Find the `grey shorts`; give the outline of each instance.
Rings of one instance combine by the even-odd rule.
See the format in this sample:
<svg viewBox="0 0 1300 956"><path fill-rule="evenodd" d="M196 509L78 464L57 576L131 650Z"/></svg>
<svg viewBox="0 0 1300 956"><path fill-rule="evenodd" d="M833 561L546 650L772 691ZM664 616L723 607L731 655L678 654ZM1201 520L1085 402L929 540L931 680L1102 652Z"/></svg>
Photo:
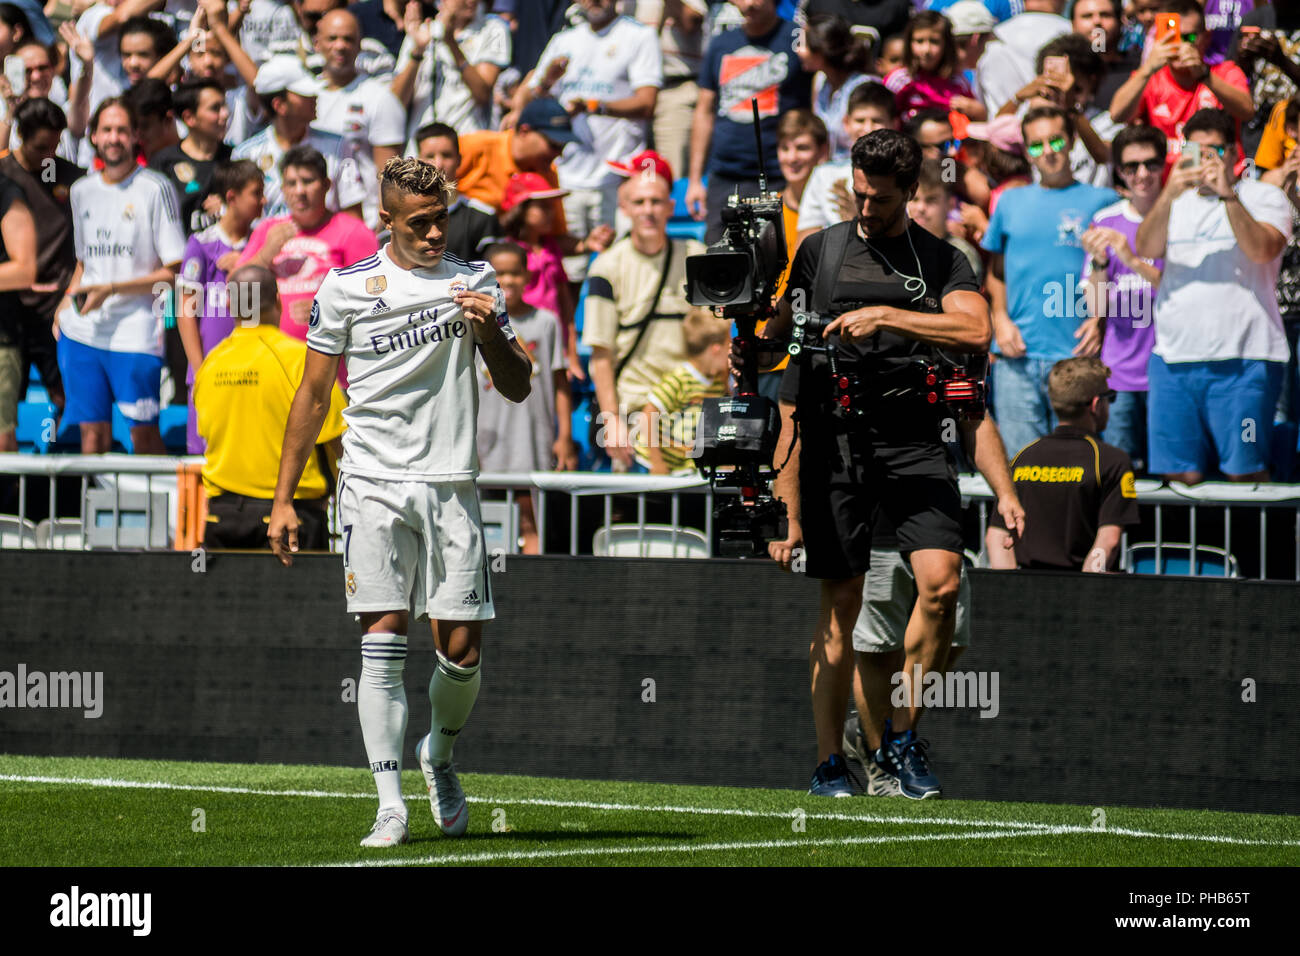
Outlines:
<svg viewBox="0 0 1300 956"><path fill-rule="evenodd" d="M19 347L0 347L0 432L15 431L17 426L17 408L21 397L19 393L23 372L22 352Z"/></svg>
<svg viewBox="0 0 1300 956"><path fill-rule="evenodd" d="M869 570L865 573L863 603L853 631L852 639L855 652L883 653L903 648L906 628L916 600L915 580L910 564L898 551L872 549ZM970 585L963 561L960 577L953 646L965 648L970 645Z"/></svg>

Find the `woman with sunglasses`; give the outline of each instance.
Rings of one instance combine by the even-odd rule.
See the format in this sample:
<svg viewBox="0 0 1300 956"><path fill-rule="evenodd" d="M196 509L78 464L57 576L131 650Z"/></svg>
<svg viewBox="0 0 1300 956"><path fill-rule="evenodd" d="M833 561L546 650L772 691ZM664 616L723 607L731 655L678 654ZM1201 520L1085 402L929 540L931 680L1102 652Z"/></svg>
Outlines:
<svg viewBox="0 0 1300 956"><path fill-rule="evenodd" d="M1116 184L1122 188L1124 199L1097 212L1082 239L1085 255L1083 268L1090 319L1081 326L1076 354L1087 356L1101 354L1102 363L1111 369L1109 384L1115 391L1103 439L1128 453L1139 472L1144 471L1146 455L1147 366L1155 339L1153 308L1155 289L1159 282L1163 261L1142 259L1133 252L1138 228L1160 195L1166 150L1165 136L1150 127L1124 127L1112 142Z"/></svg>

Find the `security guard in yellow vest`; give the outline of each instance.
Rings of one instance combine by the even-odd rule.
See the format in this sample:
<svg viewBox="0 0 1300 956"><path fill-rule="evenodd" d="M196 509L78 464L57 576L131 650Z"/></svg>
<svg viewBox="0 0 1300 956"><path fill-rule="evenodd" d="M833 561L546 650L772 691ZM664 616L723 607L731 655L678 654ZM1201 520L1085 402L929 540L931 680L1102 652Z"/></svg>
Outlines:
<svg viewBox="0 0 1300 956"><path fill-rule="evenodd" d="M1049 399L1061 423L1051 435L1031 442L1011 462L1012 479L1025 512L1025 531L1012 550L1003 547L1008 534L997 512L993 515L985 540L993 567L1046 568L1095 572L1111 570L1117 565L1122 529L1139 522L1133 466L1127 453L1098 439L1107 424L1110 402L1115 394L1106 383L1111 371L1097 359L1077 357L1055 363L1048 377Z"/></svg>
<svg viewBox="0 0 1300 956"><path fill-rule="evenodd" d="M233 289L247 283L250 296L241 295L241 301L257 303L257 324L238 320L232 333L209 353L196 374L193 393L199 432L208 444L202 475L208 500L208 513L203 544L206 548L267 549L267 528L279 469L280 451L290 407L302 377L306 356L306 344L279 331L280 311L276 276L265 268L251 265L239 268L228 278ZM346 401L336 384L327 417L318 439L317 454L308 460L295 497L295 510L303 523L298 535L303 550L323 550L328 547L327 502L334 484L344 425L342 413Z"/></svg>

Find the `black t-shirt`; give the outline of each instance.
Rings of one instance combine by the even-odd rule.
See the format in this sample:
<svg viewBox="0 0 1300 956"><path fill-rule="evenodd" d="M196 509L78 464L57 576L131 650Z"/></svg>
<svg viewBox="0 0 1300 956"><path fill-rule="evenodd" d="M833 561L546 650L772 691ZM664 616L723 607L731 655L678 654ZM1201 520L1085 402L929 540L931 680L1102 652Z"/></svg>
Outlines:
<svg viewBox="0 0 1300 956"><path fill-rule="evenodd" d="M1127 453L1076 427L1061 425L1050 435L1028 444L1010 464L1017 494L1025 510L1025 532L1015 548L1020 567L1081 570L1101 525L1129 526L1140 523L1132 463ZM1000 514L995 509L990 520L993 526L1006 529Z"/></svg>
<svg viewBox="0 0 1300 956"><path fill-rule="evenodd" d="M837 357L842 367L855 371L870 389L869 411L859 432L869 437L873 452L896 475L948 476L949 468L942 440L941 422L948 413L944 407L929 404L918 388L900 397L885 397L882 392L920 384L919 376L908 360L932 355L933 346L884 330L867 341L846 346L836 338ZM958 249L910 222L907 233L865 241L854 226L833 290L831 317L864 305L891 306L908 311L939 313L945 296L956 291L978 292L978 285L968 260ZM830 418L826 407L832 388L824 355L812 355L807 362L791 361L783 377L780 398L799 406L801 427L812 435ZM805 239L795 256L784 298L793 305L799 295L812 308L816 270L829 229ZM914 279L923 279L923 289Z"/></svg>
<svg viewBox="0 0 1300 956"><path fill-rule="evenodd" d="M805 13L810 18L816 14L833 14L844 18L852 25L870 26L878 31L882 41L896 34L901 34L914 9L912 0L809 0Z"/></svg>
<svg viewBox="0 0 1300 956"><path fill-rule="evenodd" d="M500 223L489 206L475 200L461 197L450 210L447 231L447 252L465 261L477 261L482 259L484 249L501 235Z"/></svg>
<svg viewBox="0 0 1300 956"><path fill-rule="evenodd" d="M361 28L361 36L376 39L396 58L399 54L404 36L403 29L387 15L383 8L382 0L363 0L352 4L347 8L357 19ZM399 8L404 9L405 4L401 4Z"/></svg>
<svg viewBox="0 0 1300 956"><path fill-rule="evenodd" d="M206 161L196 160L185 153L180 144L165 148L154 155L148 164L150 168L167 176L177 191L181 209L181 223L188 236L207 228L217 221L203 210L201 204L208 195L215 164L230 160L234 148L223 142L218 146L214 159Z"/></svg>
<svg viewBox="0 0 1300 956"><path fill-rule="evenodd" d="M17 290L0 292L0 346L13 346L20 343L17 337L18 323L19 294ZM25 203L25 196L21 187L7 177L0 175L0 219L7 215L12 205L16 202ZM9 253L0 234L0 264L10 261Z"/></svg>
<svg viewBox="0 0 1300 956"><path fill-rule="evenodd" d="M52 179L41 174L33 175L20 165L14 155L10 154L0 159L0 172L21 188L34 219L37 239L37 284L55 283L59 286L55 292L41 293L26 291L18 293L22 304L31 312L51 320L71 279L77 263L73 233L73 223L70 204L70 186L85 173L83 169L59 157L55 157Z"/></svg>

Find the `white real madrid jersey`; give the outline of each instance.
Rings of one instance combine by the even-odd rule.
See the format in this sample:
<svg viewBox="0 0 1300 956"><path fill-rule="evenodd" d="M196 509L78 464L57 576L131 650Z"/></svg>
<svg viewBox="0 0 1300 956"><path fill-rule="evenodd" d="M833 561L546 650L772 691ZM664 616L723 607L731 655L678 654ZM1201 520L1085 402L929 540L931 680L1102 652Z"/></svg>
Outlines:
<svg viewBox="0 0 1300 956"><path fill-rule="evenodd" d="M115 185L104 182L101 171L92 173L76 181L69 190L77 258L84 266L82 285L119 284L148 275L163 266L181 262L186 242L175 192L169 180L153 170L137 168ZM158 296L150 292L131 295L111 294L100 307L85 315L72 306L58 315L61 333L80 343L106 350L163 355L163 313Z"/></svg>
<svg viewBox="0 0 1300 956"><path fill-rule="evenodd" d="M346 473L391 480L459 481L477 477L476 435L478 387L472 324L452 298L460 290L488 292L497 298L498 323L509 340L514 339L493 269L485 262L467 263L447 253L433 268L406 270L393 263L386 244L378 253L347 267L330 269L314 298L306 343L315 350L345 357L350 405L343 412L347 426L340 469Z"/></svg>

